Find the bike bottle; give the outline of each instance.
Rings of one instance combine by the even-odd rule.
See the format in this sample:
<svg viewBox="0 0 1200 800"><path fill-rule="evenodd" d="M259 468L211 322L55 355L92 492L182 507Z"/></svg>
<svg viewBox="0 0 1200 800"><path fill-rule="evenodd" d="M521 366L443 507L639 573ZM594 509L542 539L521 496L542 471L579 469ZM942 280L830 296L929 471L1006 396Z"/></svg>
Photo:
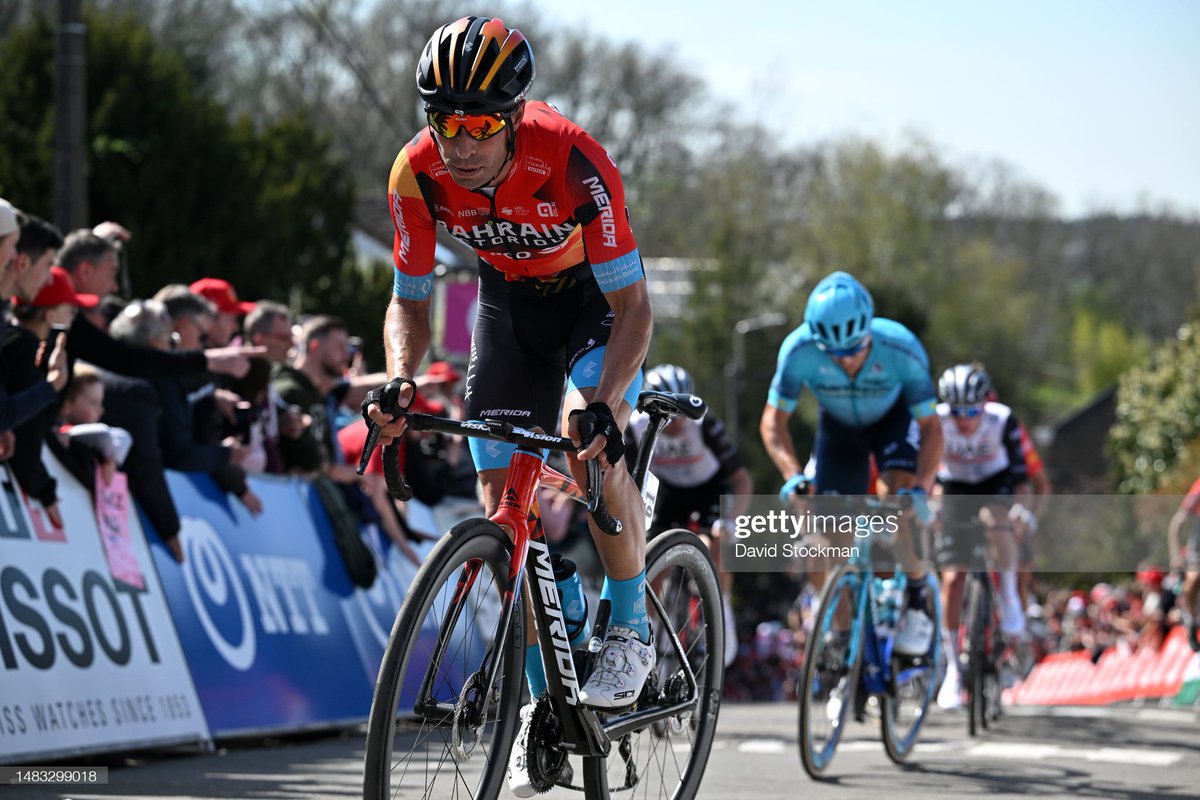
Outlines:
<svg viewBox="0 0 1200 800"><path fill-rule="evenodd" d="M588 602L575 562L556 553L551 555L551 564L557 587L567 635L572 648L582 647L587 641L589 636L588 621Z"/></svg>
<svg viewBox="0 0 1200 800"><path fill-rule="evenodd" d="M899 611L903 599L900 586L896 579L891 578L882 580L879 593L876 614L876 633L881 639L891 635L898 621Z"/></svg>

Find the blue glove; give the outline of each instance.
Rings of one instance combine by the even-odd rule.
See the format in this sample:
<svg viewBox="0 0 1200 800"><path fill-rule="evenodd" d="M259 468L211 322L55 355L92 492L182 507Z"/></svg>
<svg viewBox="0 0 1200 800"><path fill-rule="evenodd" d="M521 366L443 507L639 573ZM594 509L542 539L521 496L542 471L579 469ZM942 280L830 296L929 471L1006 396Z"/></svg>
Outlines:
<svg viewBox="0 0 1200 800"><path fill-rule="evenodd" d="M785 503L789 502L789 498L794 494L798 493L803 494L807 493L808 479L801 473L797 473L786 481L779 493L780 499Z"/></svg>
<svg viewBox="0 0 1200 800"><path fill-rule="evenodd" d="M912 507L922 524L928 525L932 519L932 514L928 505L927 494L924 488L919 486L915 486L910 488L900 489L896 492L896 496L906 496L911 497Z"/></svg>

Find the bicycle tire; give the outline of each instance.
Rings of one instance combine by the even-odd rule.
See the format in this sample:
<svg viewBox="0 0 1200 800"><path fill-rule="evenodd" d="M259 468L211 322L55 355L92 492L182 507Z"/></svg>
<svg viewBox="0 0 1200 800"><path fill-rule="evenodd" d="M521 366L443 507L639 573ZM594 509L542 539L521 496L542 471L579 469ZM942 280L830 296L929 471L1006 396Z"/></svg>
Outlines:
<svg viewBox="0 0 1200 800"><path fill-rule="evenodd" d="M620 754L621 742L615 742L608 758L584 758L584 787L586 800L609 800L614 797L656 797L673 800L695 797L709 757L717 723L724 678L724 640L722 596L715 566L708 549L693 532L674 528L659 535L648 545L645 564L648 591L655 585L667 619L663 619L648 597L647 608L656 637L659 657L654 671L660 688L683 678L674 654L663 634L669 629L675 633L694 672L698 697L696 709L670 718L665 725L656 728L652 723L628 736L629 759ZM630 787L631 766L637 781ZM680 752L690 744L690 753ZM656 769L663 774L650 775Z"/></svg>
<svg viewBox="0 0 1200 800"><path fill-rule="evenodd" d="M986 704L984 688L984 675L986 655L986 618L987 610L986 588L978 575L972 573L966 589L964 606L967 629L966 643L967 665L963 679L963 686L967 696L967 719L969 736L976 737L985 724Z"/></svg>
<svg viewBox="0 0 1200 800"><path fill-rule="evenodd" d="M806 773L814 779L820 779L831 762L842 733L857 689L859 664L863 648L854 646L854 637L861 637L865 609L858 607L863 595L861 583L864 579L862 570L854 564L841 564L831 573L824 587L810 638L806 646L803 680L799 693L799 746L802 765ZM845 637L839 637L833 628L839 605L848 601L850 605L850 628ZM814 735L816 727L823 718L832 725L828 735L819 741ZM845 643L845 653L835 653L836 646ZM834 697L833 690L840 690L841 694Z"/></svg>
<svg viewBox="0 0 1200 800"><path fill-rule="evenodd" d="M942 645L940 636L935 633L929 654L917 660L893 653L891 661L892 688L883 695L881 706L882 717L881 734L886 753L893 763L904 764L911 753L938 690L937 674ZM941 620L940 594L936 579L932 573L925 575L927 610L933 620ZM910 696L914 702L911 709L902 700ZM906 719L912 719L907 726L900 724Z"/></svg>
<svg viewBox="0 0 1200 800"><path fill-rule="evenodd" d="M462 683L477 670L499 627L499 607L511 560L511 544L501 528L487 519L469 519L458 524L433 548L416 575L396 617L380 667L368 722L364 771L364 800L391 800L404 786L404 797L444 797L450 788L473 798L496 798L504 785L508 757L515 738L523 689L524 615L519 602L503 646L496 681L484 703L483 724L476 728L468 756L462 759L454 748L456 711L440 719L420 719L411 743L407 713L401 707L411 702L412 691L434 667L409 675L409 669L432 660L428 639L436 639L441 622L452 606L458 574L463 566L476 560L482 568L455 621L446 656L437 667L431 691L439 702L463 704L460 695L444 696L444 690L462 692ZM472 789L473 767L464 772L464 765L477 759L480 745L485 752L477 783ZM406 784L424 780L424 789ZM442 777L450 779L436 787Z"/></svg>

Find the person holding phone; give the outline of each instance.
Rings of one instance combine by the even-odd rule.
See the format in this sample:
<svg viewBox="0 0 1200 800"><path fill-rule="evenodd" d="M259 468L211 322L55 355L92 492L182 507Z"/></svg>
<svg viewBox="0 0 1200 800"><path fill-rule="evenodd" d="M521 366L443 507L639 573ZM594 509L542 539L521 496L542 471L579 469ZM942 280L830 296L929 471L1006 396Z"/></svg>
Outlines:
<svg viewBox="0 0 1200 800"><path fill-rule="evenodd" d="M31 301L20 297L12 312L16 323L0 332L0 371L4 376L5 388L11 395L47 378L49 366L45 354L53 352L81 307L94 307L100 300L95 295L78 295L67 272L58 267L51 267L49 280ZM26 495L42 503L52 524L57 528L62 528L62 519L58 509L56 483L43 466L41 456L43 443L57 413L57 405L55 401L14 430L15 445L10 464L15 475Z"/></svg>

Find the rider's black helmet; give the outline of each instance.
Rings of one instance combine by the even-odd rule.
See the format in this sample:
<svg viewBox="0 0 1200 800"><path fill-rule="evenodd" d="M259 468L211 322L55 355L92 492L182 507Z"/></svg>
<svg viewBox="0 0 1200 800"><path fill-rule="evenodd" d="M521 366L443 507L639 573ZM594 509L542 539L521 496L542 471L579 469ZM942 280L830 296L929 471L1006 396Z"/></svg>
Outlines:
<svg viewBox="0 0 1200 800"><path fill-rule="evenodd" d="M506 28L501 20L484 17L468 16L442 26L434 32L424 49L417 68L417 87L428 109L457 114L505 113L512 111L523 100L535 76L534 57L530 46L519 30Z"/></svg>

